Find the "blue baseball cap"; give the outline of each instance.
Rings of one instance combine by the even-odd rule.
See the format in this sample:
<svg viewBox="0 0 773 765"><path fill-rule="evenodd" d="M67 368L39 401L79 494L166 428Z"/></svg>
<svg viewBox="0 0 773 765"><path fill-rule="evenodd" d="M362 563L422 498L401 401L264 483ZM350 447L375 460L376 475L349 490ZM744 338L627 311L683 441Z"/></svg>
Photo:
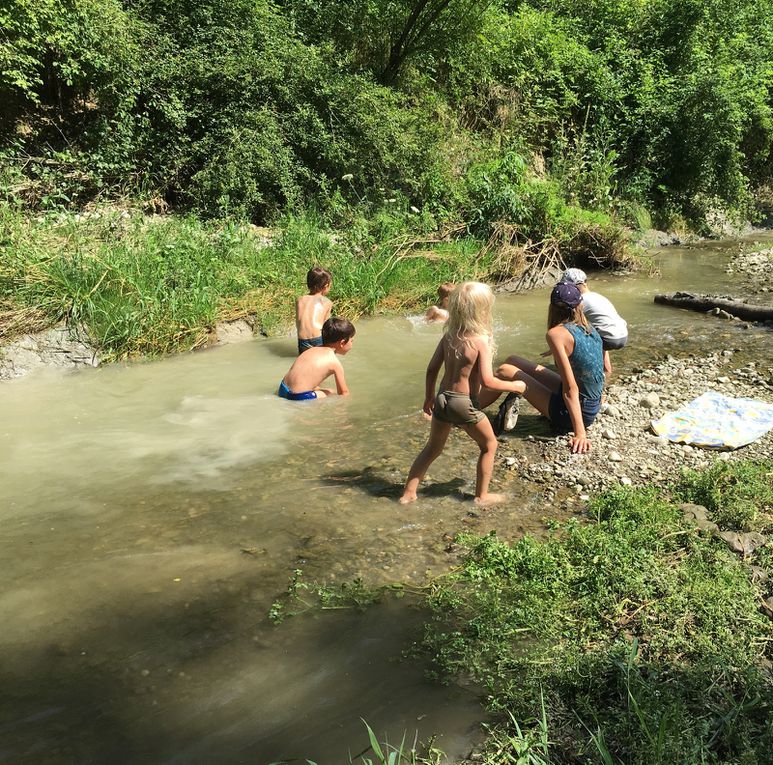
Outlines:
<svg viewBox="0 0 773 765"><path fill-rule="evenodd" d="M552 304L560 306L566 306L570 308L576 308L582 301L582 293L576 285L571 283L559 283L552 290L550 299Z"/></svg>

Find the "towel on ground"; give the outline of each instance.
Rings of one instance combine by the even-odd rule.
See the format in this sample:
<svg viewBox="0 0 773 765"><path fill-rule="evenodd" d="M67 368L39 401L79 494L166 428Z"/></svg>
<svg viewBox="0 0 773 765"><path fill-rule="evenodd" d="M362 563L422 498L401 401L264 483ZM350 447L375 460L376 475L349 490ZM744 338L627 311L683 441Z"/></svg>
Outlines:
<svg viewBox="0 0 773 765"><path fill-rule="evenodd" d="M737 448L753 442L773 427L773 405L747 398L730 398L714 391L708 391L679 409L651 422L653 432L670 440L698 446L716 448Z"/></svg>

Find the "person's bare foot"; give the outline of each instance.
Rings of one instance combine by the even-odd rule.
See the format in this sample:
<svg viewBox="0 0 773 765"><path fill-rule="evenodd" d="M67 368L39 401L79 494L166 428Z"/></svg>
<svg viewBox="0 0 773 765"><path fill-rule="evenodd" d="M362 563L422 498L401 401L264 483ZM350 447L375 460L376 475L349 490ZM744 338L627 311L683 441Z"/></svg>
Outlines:
<svg viewBox="0 0 773 765"><path fill-rule="evenodd" d="M409 504L417 500L417 495L415 494L405 493L400 497L399 502L401 505Z"/></svg>
<svg viewBox="0 0 773 765"><path fill-rule="evenodd" d="M508 499L507 495L503 494L488 493L485 497L475 497L473 501L477 505L481 507L486 507L506 501Z"/></svg>

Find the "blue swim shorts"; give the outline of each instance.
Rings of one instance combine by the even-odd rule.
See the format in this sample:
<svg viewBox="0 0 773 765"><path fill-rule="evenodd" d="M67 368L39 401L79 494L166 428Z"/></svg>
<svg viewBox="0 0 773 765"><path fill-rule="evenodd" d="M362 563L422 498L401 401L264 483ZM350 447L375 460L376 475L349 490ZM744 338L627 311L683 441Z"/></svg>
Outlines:
<svg viewBox="0 0 773 765"><path fill-rule="evenodd" d="M553 427L559 431L566 432L573 431L573 427L570 415L563 397L562 385L560 385L558 391L551 394L549 405L549 418ZM583 422L586 428L590 426L594 421L600 409L601 399L590 399L581 395L579 395L580 405Z"/></svg>
<svg viewBox="0 0 773 765"><path fill-rule="evenodd" d="M280 397L293 401L300 401L317 399L317 393L314 391L308 391L297 393L292 393L283 380L280 383L277 393Z"/></svg>
<svg viewBox="0 0 773 765"><path fill-rule="evenodd" d="M298 339L298 355L302 354L306 350L313 347L318 347L323 345L323 340L321 336L317 337L308 339Z"/></svg>

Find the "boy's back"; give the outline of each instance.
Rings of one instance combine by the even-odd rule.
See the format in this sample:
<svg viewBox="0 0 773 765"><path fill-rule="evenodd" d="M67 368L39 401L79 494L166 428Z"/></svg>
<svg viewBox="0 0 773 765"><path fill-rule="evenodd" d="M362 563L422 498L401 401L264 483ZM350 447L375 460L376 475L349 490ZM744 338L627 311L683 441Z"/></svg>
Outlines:
<svg viewBox="0 0 773 765"><path fill-rule="evenodd" d="M310 348L298 357L284 378L284 382L291 391L295 393L314 390L329 376L342 367L332 347L321 346Z"/></svg>
<svg viewBox="0 0 773 765"><path fill-rule="evenodd" d="M599 293L588 290L583 293L583 310L590 323L599 333L604 338L621 338L627 336L627 323L618 313L611 301Z"/></svg>
<svg viewBox="0 0 773 765"><path fill-rule="evenodd" d="M300 296L296 302L296 325L299 342L321 340L321 331L325 322L329 317L332 306L332 301L320 293Z"/></svg>
<svg viewBox="0 0 773 765"><path fill-rule="evenodd" d="M464 343L452 343L448 335L444 335L441 341L443 349L444 375L439 389L467 394L477 395L480 384L477 368L480 353L478 345L481 339L475 337Z"/></svg>
<svg viewBox="0 0 773 765"><path fill-rule="evenodd" d="M342 365L338 356L346 355L351 349L356 328L347 320L335 317L327 320L323 325L322 332L323 345L308 348L299 355L281 382L278 392L278 396L291 400L303 400L324 397L336 392L341 396L349 393L346 383ZM331 375L335 377L336 391L320 388L321 383Z"/></svg>

